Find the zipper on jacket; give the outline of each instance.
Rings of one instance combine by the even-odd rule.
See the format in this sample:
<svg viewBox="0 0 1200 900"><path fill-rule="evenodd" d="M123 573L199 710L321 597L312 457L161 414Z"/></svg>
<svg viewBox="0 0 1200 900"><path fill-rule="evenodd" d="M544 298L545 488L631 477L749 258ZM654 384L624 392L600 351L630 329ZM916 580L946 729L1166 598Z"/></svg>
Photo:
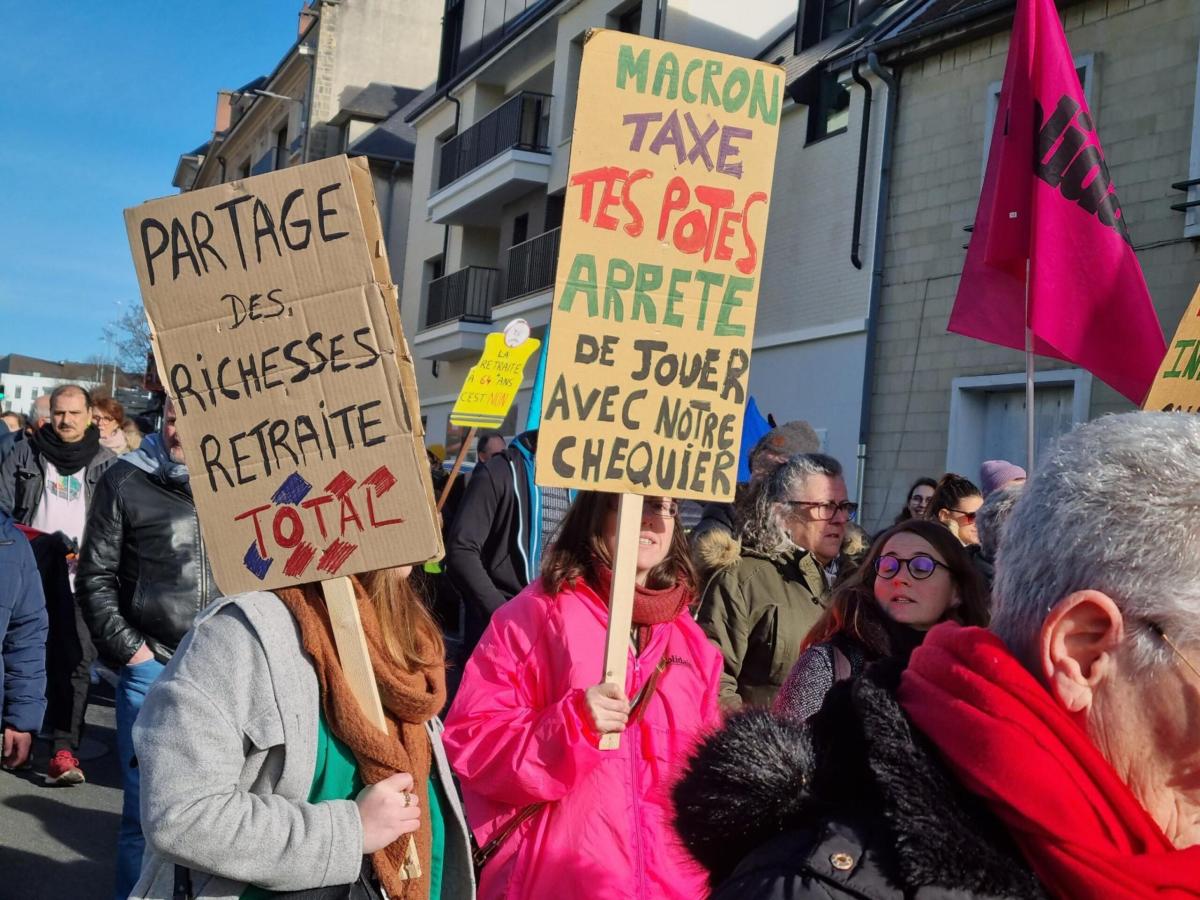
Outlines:
<svg viewBox="0 0 1200 900"><path fill-rule="evenodd" d="M198 613L205 608L205 601L207 597L207 566L203 534L200 525L198 514L194 512L196 519L196 524L199 547L199 579L200 589L197 599L197 607L196 612Z"/></svg>
<svg viewBox="0 0 1200 900"><path fill-rule="evenodd" d="M631 779L631 793L633 809L633 827L637 861L637 869L639 884L639 897L648 898L645 870L644 850L641 832L642 817L638 795L639 787L637 761L642 741L641 723L635 723L637 748L634 747L634 736L627 730L626 735L631 739L623 743L628 744L628 756L630 761ZM634 682L635 694L641 685L640 656L633 654L634 665Z"/></svg>

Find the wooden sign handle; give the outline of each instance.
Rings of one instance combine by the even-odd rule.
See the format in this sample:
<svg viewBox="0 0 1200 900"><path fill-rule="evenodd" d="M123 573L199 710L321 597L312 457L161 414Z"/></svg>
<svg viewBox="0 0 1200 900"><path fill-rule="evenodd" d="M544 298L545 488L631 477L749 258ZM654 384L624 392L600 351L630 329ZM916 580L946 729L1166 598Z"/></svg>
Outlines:
<svg viewBox="0 0 1200 900"><path fill-rule="evenodd" d="M635 494L622 494L619 501L617 523L617 535L610 595L603 682L616 684L624 691L627 672L639 543L643 504L643 496ZM599 745L600 750L612 750L620 747L620 733L609 733L601 736Z"/></svg>
<svg viewBox="0 0 1200 900"><path fill-rule="evenodd" d="M447 481L443 488L437 503L437 511L441 511L446 503L452 487L464 462L467 451L476 434L476 427L471 426L462 442L454 464Z"/></svg>
<svg viewBox="0 0 1200 900"><path fill-rule="evenodd" d="M383 732L387 733L387 725L352 582L348 577L340 577L320 582L329 615L339 660L350 689L368 720ZM401 873L404 879L420 878L421 867L414 841L410 836Z"/></svg>

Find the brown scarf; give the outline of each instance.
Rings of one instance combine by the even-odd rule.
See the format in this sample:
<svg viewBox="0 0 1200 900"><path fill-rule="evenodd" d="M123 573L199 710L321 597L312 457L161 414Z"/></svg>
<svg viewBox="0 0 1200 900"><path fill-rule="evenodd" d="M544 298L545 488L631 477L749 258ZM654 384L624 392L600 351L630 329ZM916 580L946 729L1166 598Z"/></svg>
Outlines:
<svg viewBox="0 0 1200 900"><path fill-rule="evenodd" d="M652 626L673 621L682 611L691 597L691 593L684 579L677 579L675 586L659 589L653 589L635 584L635 593L632 620L637 630L637 647L639 655L649 642ZM609 566L598 560L593 560L592 572L597 592L607 605L609 600L613 573Z"/></svg>
<svg viewBox="0 0 1200 900"><path fill-rule="evenodd" d="M281 589L276 592L300 626L303 647L312 658L319 684L323 712L330 729L354 754L362 781L370 786L397 772L410 772L414 781L413 792L421 804L427 804L432 749L424 726L445 703L445 667L437 666L415 673L406 672L387 652L376 612L356 578L352 580L389 730L386 737L368 720L351 691L340 665L328 614L319 586L313 584ZM429 897L432 835L429 814L424 810L415 837L421 872L418 878L405 878L402 874L410 834L372 855L373 866L388 895L396 900L425 900Z"/></svg>

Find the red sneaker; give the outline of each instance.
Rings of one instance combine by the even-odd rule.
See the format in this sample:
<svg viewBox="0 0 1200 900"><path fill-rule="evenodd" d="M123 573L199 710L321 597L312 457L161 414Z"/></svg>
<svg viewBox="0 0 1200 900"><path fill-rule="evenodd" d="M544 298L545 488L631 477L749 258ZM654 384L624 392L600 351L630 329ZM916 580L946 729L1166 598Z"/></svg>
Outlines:
<svg viewBox="0 0 1200 900"><path fill-rule="evenodd" d="M48 771L45 777L45 783L49 785L66 786L75 785L85 782L85 777L79 766L79 760L68 750L64 749L57 752L50 761Z"/></svg>

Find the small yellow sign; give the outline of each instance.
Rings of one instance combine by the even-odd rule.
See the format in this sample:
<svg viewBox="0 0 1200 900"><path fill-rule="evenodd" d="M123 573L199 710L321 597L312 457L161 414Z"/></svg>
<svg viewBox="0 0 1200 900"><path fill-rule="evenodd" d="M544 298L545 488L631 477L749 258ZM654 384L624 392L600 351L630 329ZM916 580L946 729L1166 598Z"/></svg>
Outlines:
<svg viewBox="0 0 1200 900"><path fill-rule="evenodd" d="M520 387L525 366L531 356L539 349L541 342L529 336L529 326L522 320L514 320L502 332L492 333L487 336L483 353L478 363L471 368L450 416L452 425L479 428L499 428L506 417Z"/></svg>

